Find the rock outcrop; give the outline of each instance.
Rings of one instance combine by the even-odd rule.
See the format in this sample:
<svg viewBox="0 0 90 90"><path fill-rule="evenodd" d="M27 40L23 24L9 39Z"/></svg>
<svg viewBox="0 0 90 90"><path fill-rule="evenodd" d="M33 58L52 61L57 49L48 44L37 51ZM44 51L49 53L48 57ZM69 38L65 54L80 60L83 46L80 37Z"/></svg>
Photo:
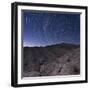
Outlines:
<svg viewBox="0 0 90 90"><path fill-rule="evenodd" d="M60 44L62 45L56 45L44 47L24 47L24 55L23 64L22 73L22 77L28 77L43 76L48 76L63 75L75 75L80 74L80 46L78 45L64 44Z"/></svg>

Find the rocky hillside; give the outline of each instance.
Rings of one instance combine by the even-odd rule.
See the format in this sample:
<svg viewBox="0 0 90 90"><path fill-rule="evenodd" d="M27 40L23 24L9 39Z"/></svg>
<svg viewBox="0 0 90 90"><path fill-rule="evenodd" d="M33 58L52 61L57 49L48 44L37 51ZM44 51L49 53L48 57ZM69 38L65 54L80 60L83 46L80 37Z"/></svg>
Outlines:
<svg viewBox="0 0 90 90"><path fill-rule="evenodd" d="M60 75L73 75L80 74L80 47L79 45L65 44L64 43L62 44L55 45L43 47L25 47L23 48L24 52L23 55L24 53L23 57L24 56L23 62L22 77L40 76L45 76Z"/></svg>

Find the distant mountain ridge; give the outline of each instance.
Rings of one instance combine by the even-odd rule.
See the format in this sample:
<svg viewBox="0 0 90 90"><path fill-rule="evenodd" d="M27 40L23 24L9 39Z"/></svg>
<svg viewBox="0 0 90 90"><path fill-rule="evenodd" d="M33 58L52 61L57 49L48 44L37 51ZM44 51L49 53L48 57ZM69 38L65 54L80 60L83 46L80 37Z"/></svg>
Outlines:
<svg viewBox="0 0 90 90"><path fill-rule="evenodd" d="M36 48L41 47L45 47L58 46L81 46L78 44L66 43L62 43L60 44L55 44L43 46L33 46L34 47L38 47ZM25 46L24 47L28 48L32 46Z"/></svg>
<svg viewBox="0 0 90 90"><path fill-rule="evenodd" d="M80 45L69 44L63 43L62 44L52 45L51 45L44 47L23 47L24 54L23 57L24 55L23 64L23 70L22 75L23 77L36 76L42 76L57 75L63 75L67 74L68 75L71 73L72 75L71 71L69 74L69 70L68 73L67 71L67 70L64 72L65 71L62 69L63 70L61 74L56 72L55 71L53 73L52 69L52 67L54 71L55 67L54 69L55 66L56 68L58 64L58 68L55 70L57 71L60 67L62 64L65 65L65 62L64 64L62 63L57 64L58 60L61 62L60 60L64 60L62 62L64 61L67 62L66 58L67 59L72 57L75 55L77 56L74 56L76 57L71 59L74 59L70 61L70 62L74 62L72 61L75 60L76 60L75 62L77 61L78 63L80 60L78 58L81 56L79 56L80 54ZM51 69L50 70L46 68L48 68L51 67ZM77 67L81 66L79 65L79 63ZM78 60L78 61L77 60L74 58L77 58ZM77 52L78 54L78 55L76 54ZM70 64L69 66L71 66ZM72 55L73 53L73 56ZM72 56L69 56L70 55Z"/></svg>

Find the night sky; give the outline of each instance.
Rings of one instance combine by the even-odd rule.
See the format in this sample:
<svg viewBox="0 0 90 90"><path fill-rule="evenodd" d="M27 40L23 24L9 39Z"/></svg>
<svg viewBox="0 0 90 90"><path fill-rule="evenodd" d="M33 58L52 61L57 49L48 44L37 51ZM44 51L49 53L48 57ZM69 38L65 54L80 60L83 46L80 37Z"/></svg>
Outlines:
<svg viewBox="0 0 90 90"><path fill-rule="evenodd" d="M23 46L27 46L31 47L38 46L44 46L56 44L66 43L75 44L80 44L80 14L71 13L67 13L53 12L52 13L43 11L41 12L26 11L22 11L22 24L23 36L22 34L23 38Z"/></svg>

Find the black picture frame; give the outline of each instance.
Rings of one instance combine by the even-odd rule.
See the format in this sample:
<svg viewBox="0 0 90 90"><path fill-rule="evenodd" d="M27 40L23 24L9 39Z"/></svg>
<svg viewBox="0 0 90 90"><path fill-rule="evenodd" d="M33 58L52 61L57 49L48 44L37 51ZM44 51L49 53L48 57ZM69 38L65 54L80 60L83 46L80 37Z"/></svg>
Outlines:
<svg viewBox="0 0 90 90"><path fill-rule="evenodd" d="M88 50L87 52L88 46L87 47L88 42L87 40L88 38L87 39L88 35L87 37L88 30L87 32L88 28L87 29L88 25L88 20L87 22L88 18L88 7L86 6L82 6L66 5L62 5L50 4L34 3L19 2L15 2L11 4L11 33L12 31L11 36L11 86L16 87L32 86L36 86L49 85L53 85L64 84L68 84L83 83L87 83L88 81L88 70L87 66L88 68L88 63L87 58ZM35 83L28 83L24 84L24 83L19 84L18 81L18 48L19 50L18 45L18 37L19 39L18 32L18 6L29 6L27 7L31 6L42 7L59 8L63 8L67 9L66 8L70 9L83 10L85 11L85 44L84 42L85 46L85 74L84 72L85 76L85 79L84 80L80 79L82 80L69 81L65 81L57 82L58 81L51 82Z"/></svg>

